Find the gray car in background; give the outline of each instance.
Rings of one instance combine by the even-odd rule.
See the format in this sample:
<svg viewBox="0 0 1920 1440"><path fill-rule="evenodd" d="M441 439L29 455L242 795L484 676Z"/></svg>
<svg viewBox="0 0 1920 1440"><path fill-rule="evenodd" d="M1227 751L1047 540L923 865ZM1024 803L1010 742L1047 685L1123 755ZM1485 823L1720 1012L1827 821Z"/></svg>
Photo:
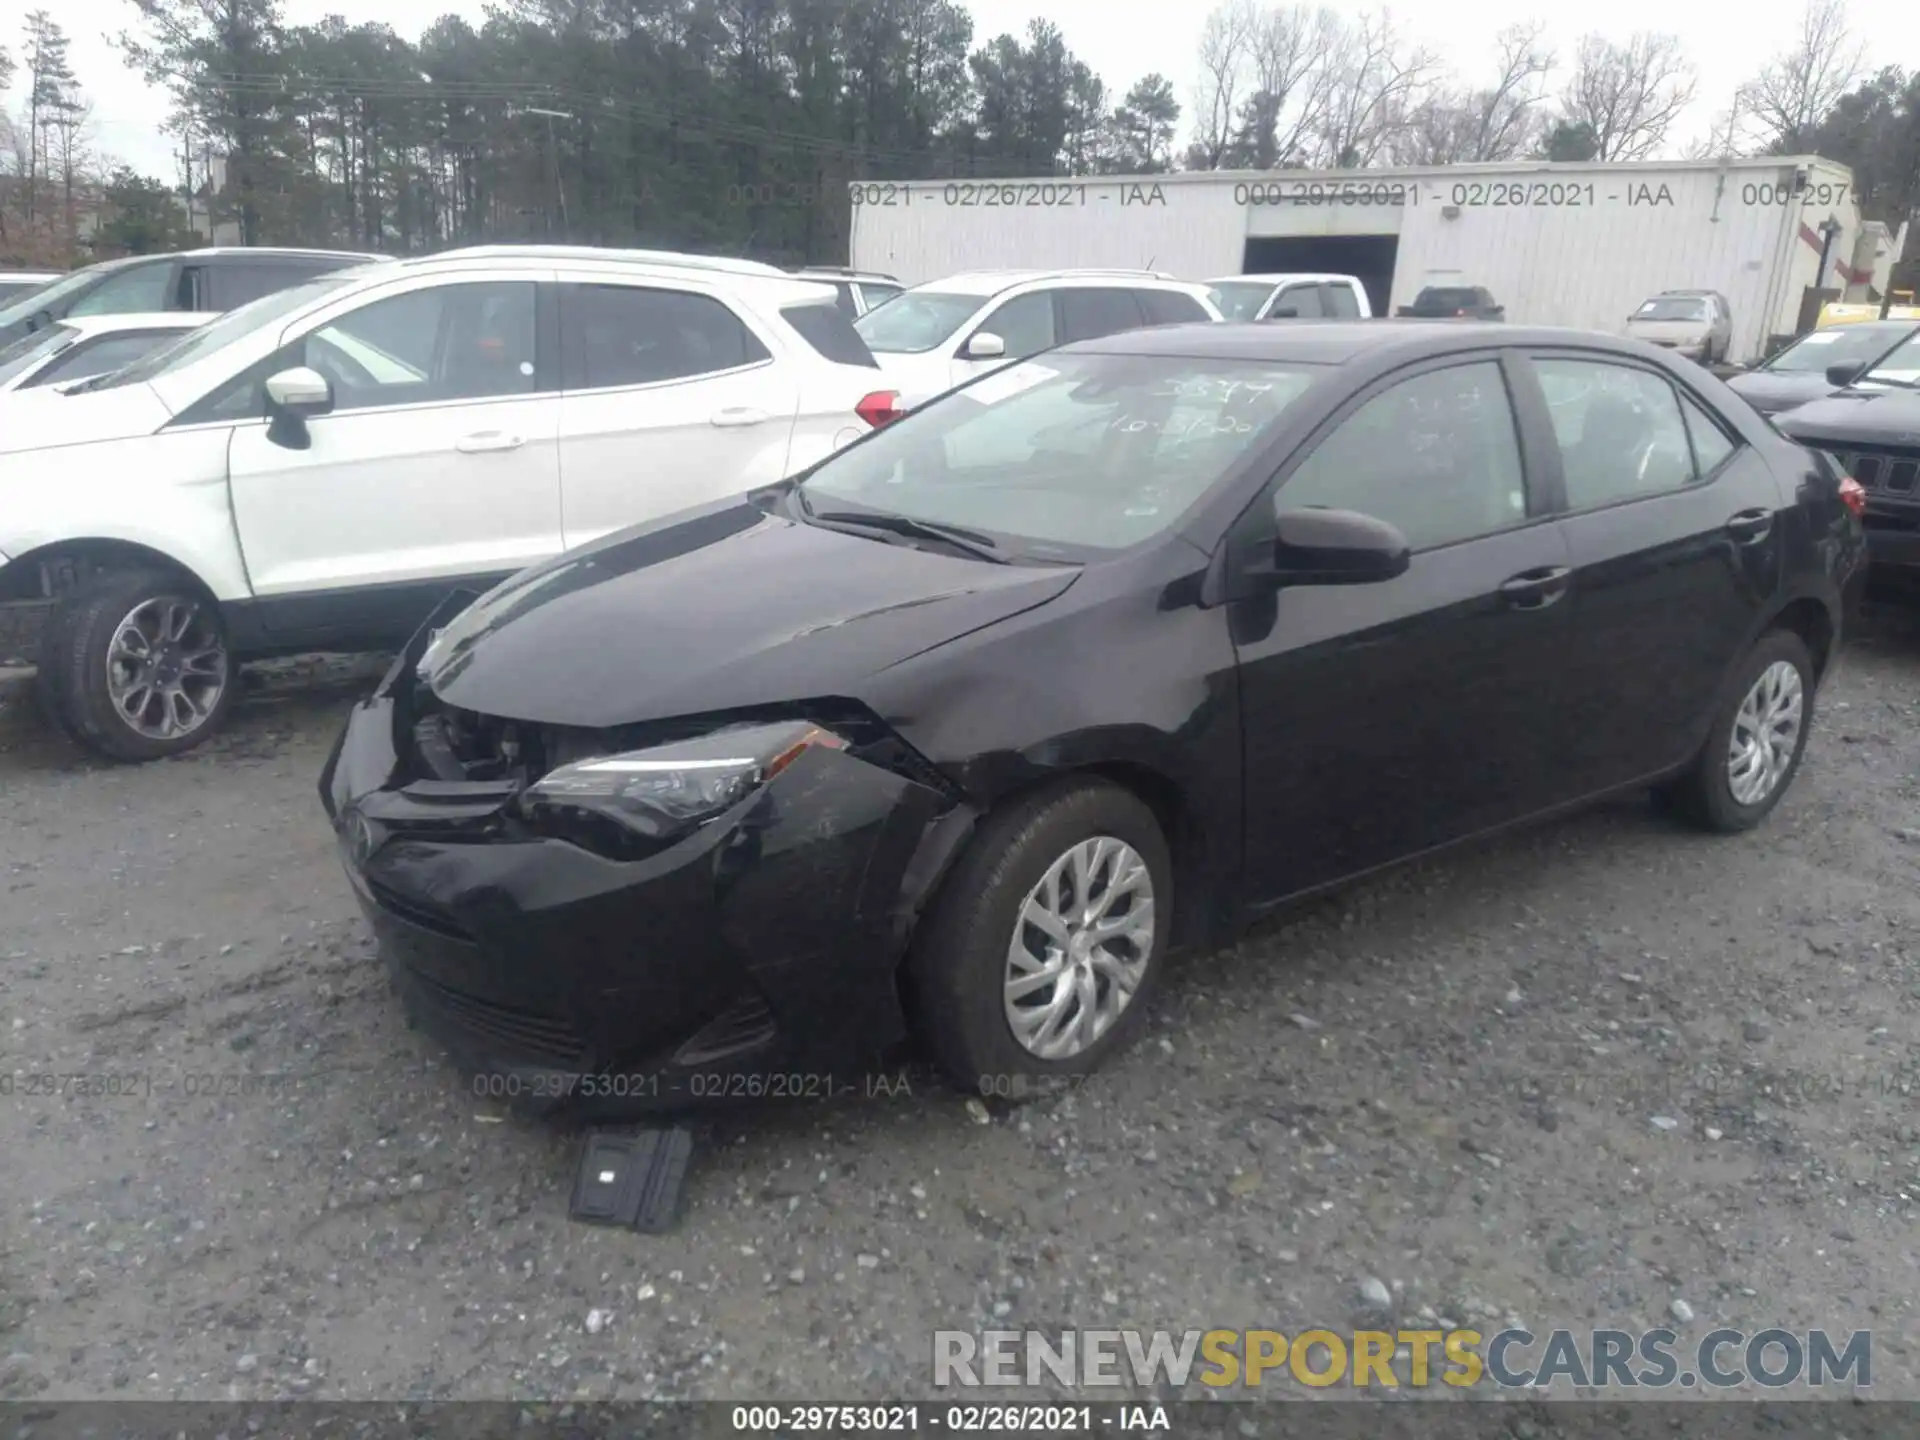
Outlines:
<svg viewBox="0 0 1920 1440"><path fill-rule="evenodd" d="M1835 383L1843 369L1852 370L1854 379L1872 369L1920 332L1920 322L1889 320L1865 322L1812 331L1750 370L1729 377L1726 383L1764 415L1773 415L1825 397L1852 382L1851 378ZM1895 378L1920 378L1899 372Z"/></svg>

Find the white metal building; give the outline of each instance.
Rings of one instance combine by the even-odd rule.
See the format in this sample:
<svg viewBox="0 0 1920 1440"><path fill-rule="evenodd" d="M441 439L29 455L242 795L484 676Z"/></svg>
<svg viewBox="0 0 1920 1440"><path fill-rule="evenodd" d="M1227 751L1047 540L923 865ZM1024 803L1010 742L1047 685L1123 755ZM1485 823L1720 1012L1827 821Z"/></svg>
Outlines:
<svg viewBox="0 0 1920 1440"><path fill-rule="evenodd" d="M1757 358L1770 337L1798 332L1810 288L1820 285L1825 299L1864 300L1883 286L1905 236L1861 220L1848 169L1817 157L1636 164L1552 164L1543 162L1344 172L1191 172L1160 176L855 184L851 263L918 285L958 271L987 268L1105 266L1156 268L1193 280L1255 272L1336 271L1361 277L1377 314L1390 314L1427 284L1481 285L1491 290L1511 321L1617 331L1643 299L1663 289L1712 289L1728 297L1735 325L1731 359Z"/></svg>

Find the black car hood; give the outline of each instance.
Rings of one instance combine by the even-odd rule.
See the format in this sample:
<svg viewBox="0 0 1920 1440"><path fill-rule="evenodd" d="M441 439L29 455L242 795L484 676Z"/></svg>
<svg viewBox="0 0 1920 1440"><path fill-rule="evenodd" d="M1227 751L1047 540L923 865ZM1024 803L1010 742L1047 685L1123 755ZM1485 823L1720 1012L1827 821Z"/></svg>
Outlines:
<svg viewBox="0 0 1920 1440"><path fill-rule="evenodd" d="M1078 577L1075 568L1001 565L820 528L772 514L744 496L613 535L524 572L484 595L448 625L421 662L421 673L444 703L471 711L534 723L599 728L811 698L853 695L860 681L898 662L1056 598Z"/></svg>
<svg viewBox="0 0 1920 1440"><path fill-rule="evenodd" d="M1820 373L1778 374L1763 372L1751 372L1729 376L1725 383L1762 413L1775 413L1806 404L1833 394L1836 388Z"/></svg>
<svg viewBox="0 0 1920 1440"><path fill-rule="evenodd" d="M1886 446L1920 446L1920 391L1893 390L1877 392L1841 392L1774 417L1778 428L1793 438L1812 437Z"/></svg>

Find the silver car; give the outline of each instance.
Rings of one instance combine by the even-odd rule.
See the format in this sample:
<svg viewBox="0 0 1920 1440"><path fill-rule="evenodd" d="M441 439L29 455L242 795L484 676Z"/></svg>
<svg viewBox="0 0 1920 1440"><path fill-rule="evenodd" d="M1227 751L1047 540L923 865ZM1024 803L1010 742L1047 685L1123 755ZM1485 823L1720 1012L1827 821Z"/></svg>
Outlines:
<svg viewBox="0 0 1920 1440"><path fill-rule="evenodd" d="M1624 334L1671 350L1703 364L1726 362L1731 342L1731 310L1723 294L1705 290L1667 290L1645 301L1626 322Z"/></svg>

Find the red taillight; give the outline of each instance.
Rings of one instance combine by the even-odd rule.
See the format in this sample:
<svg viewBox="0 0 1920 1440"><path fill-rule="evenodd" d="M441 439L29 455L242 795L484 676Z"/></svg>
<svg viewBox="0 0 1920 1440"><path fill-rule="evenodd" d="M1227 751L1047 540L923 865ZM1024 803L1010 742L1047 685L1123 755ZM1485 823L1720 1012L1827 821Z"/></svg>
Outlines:
<svg viewBox="0 0 1920 1440"><path fill-rule="evenodd" d="M1862 517L1867 507L1867 495L1865 489L1853 477L1845 476L1839 482L1839 496L1842 502L1855 517Z"/></svg>
<svg viewBox="0 0 1920 1440"><path fill-rule="evenodd" d="M898 418L903 413L897 406L899 392L889 390L870 393L860 400L855 407L856 414L872 427L878 428Z"/></svg>

